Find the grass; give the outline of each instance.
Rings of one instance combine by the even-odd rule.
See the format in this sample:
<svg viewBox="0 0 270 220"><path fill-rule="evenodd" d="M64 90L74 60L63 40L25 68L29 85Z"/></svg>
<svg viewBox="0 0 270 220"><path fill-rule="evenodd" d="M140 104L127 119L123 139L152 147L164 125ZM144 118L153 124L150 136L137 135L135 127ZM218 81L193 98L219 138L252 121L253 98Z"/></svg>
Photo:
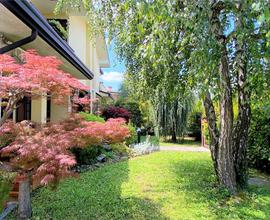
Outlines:
<svg viewBox="0 0 270 220"><path fill-rule="evenodd" d="M236 197L229 197L227 192L216 187L215 180L210 157L208 153L174 152L159 152L149 155L135 158L131 160L109 165L101 168L93 172L87 172L83 174L77 179L70 179L62 182L56 191L51 191L47 188L43 188L35 192L33 196L33 219L81 219L79 220L90 219L108 220L115 219L173 219L177 220L210 219L234 220L241 219L270 219L270 188L261 188L251 187L244 193Z"/></svg>

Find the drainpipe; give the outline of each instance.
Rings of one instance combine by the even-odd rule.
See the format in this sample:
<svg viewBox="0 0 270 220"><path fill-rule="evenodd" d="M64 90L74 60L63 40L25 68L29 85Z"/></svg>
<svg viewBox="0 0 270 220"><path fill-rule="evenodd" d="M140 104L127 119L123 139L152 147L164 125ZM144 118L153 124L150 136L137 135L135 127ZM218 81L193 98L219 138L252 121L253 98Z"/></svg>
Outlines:
<svg viewBox="0 0 270 220"><path fill-rule="evenodd" d="M32 31L31 35L27 37L13 43L0 48L0 54L3 54L15 49L29 43L33 41L37 38L38 34L38 31L34 29L32 29Z"/></svg>
<svg viewBox="0 0 270 220"><path fill-rule="evenodd" d="M3 46L7 46L6 45L4 41L5 37L4 39L4 35L2 32L0 35L0 48L5 47ZM1 117L2 109L2 105L1 107L2 102L2 98L0 96L0 120L2 116ZM0 72L0 78L2 76L2 72Z"/></svg>

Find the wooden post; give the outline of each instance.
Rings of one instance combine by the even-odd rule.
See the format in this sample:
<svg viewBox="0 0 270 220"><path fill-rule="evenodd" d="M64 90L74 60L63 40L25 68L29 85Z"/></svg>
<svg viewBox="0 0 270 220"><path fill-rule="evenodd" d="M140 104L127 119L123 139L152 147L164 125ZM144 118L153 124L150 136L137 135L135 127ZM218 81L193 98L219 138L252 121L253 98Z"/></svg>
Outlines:
<svg viewBox="0 0 270 220"><path fill-rule="evenodd" d="M32 213L31 207L30 188L31 186L30 175L25 175L21 180L19 184L19 199L18 197L19 203L18 216L18 220L25 220L30 218Z"/></svg>

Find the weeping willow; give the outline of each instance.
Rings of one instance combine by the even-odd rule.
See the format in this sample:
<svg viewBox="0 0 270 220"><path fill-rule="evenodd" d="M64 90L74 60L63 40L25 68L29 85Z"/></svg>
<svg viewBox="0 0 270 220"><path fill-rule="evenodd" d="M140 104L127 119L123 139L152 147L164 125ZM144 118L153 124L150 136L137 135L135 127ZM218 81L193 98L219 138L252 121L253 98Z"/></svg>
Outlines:
<svg viewBox="0 0 270 220"><path fill-rule="evenodd" d="M173 99L170 99L165 96L160 94L155 102L155 114L159 131L159 135L166 137L170 136L173 142L177 142L177 137L184 137L187 129L187 124L188 120L189 112L191 112L194 101L194 98L192 94L185 95L177 97Z"/></svg>

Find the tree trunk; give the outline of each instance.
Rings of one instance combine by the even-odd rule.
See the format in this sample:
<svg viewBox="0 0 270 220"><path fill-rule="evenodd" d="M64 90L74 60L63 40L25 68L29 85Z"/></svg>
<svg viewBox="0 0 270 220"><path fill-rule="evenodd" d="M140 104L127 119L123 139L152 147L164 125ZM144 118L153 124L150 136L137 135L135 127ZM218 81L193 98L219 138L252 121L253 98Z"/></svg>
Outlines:
<svg viewBox="0 0 270 220"><path fill-rule="evenodd" d="M30 218L32 212L31 207L30 188L31 188L30 183L31 185L30 177L31 176L27 175L20 181L19 186L19 208L18 219L21 220L25 220Z"/></svg>
<svg viewBox="0 0 270 220"><path fill-rule="evenodd" d="M171 139L173 143L176 143L177 141L176 126L175 120L172 116L172 130L171 137L172 135Z"/></svg>
<svg viewBox="0 0 270 220"><path fill-rule="evenodd" d="M234 194L237 190L236 185L236 177L234 164L233 147L232 148L233 140L232 136L233 134L233 113L232 92L228 58L227 49L227 39L224 34L224 30L222 24L221 26L220 17L221 11L225 9L226 5L224 1L212 0L211 3L211 14L210 16L211 30L216 39L220 49L220 91L221 95L220 100L220 132L217 151L217 155L216 160L219 183L227 188L230 192Z"/></svg>
<svg viewBox="0 0 270 220"><path fill-rule="evenodd" d="M10 98L7 106L3 113L3 115L0 119L0 127L2 126L11 115L13 113L13 109L15 108L17 103L19 103L17 102L23 98L18 98L14 100L11 98Z"/></svg>
<svg viewBox="0 0 270 220"><path fill-rule="evenodd" d="M221 60L220 71L221 75L220 80L221 95L220 104L221 109L220 112L220 128L219 145L217 155L218 172L219 178L220 183L230 190L231 193L235 193L237 191L236 184L236 176L234 168L234 162L232 142L233 128L233 113L232 94L232 90L231 86L230 77L226 47L224 46L221 50Z"/></svg>
<svg viewBox="0 0 270 220"><path fill-rule="evenodd" d="M245 53L246 49L245 44L241 45L237 44L237 51L236 62L238 66L237 76L238 94L238 116L236 124L234 130L233 144L234 154L234 162L235 166L236 176L237 185L241 187L245 186L247 182L248 173L247 172L247 163L246 154L248 142L248 132L250 121L251 112L250 103L250 93L248 92L246 79L247 77L247 65L245 57Z"/></svg>
<svg viewBox="0 0 270 220"><path fill-rule="evenodd" d="M210 138L210 144L209 146L213 163L216 175L218 177L217 161L217 157L219 138L219 133L216 122L217 121L214 107L209 91L207 91L204 100L204 108L205 106L206 117L208 122L208 126Z"/></svg>
<svg viewBox="0 0 270 220"><path fill-rule="evenodd" d="M172 134L172 139L171 139L173 143L177 143L177 138L176 134L175 129L173 129Z"/></svg>
<svg viewBox="0 0 270 220"><path fill-rule="evenodd" d="M11 110L5 111L4 110L3 115L0 120L0 128L2 126L11 115L13 111L13 109L9 109Z"/></svg>

